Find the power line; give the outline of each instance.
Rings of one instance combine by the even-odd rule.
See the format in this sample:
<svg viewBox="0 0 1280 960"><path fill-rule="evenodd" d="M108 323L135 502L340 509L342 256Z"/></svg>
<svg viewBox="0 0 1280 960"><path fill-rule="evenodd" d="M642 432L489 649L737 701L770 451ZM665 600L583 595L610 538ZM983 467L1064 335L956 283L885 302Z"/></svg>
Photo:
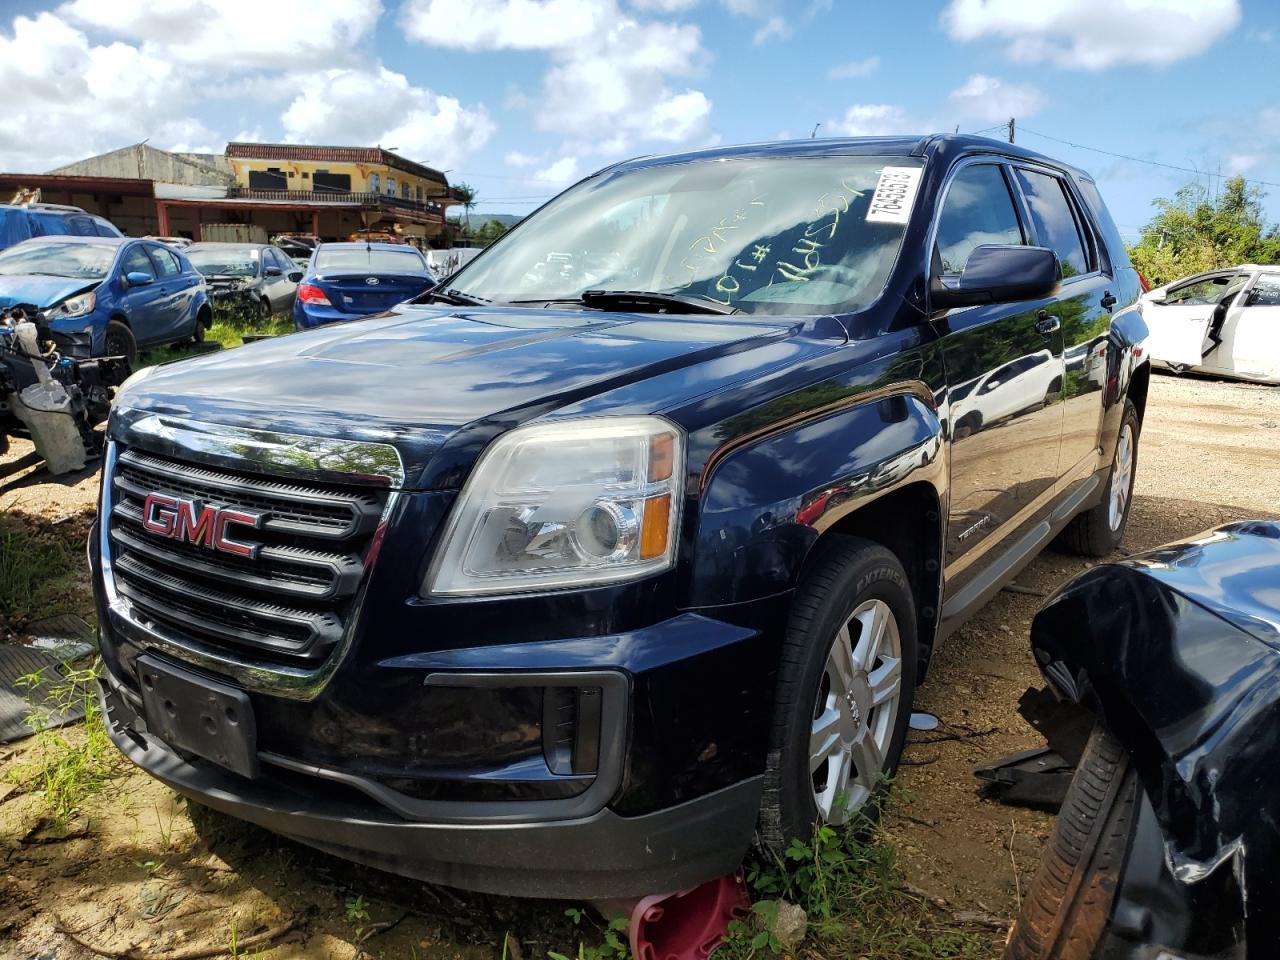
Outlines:
<svg viewBox="0 0 1280 960"><path fill-rule="evenodd" d="M1089 151L1116 158L1196 175L1197 179L1203 172L1196 169L1144 158L1136 157L1102 149L1047 135L1028 128L1023 125L1021 130L1039 137L1075 148ZM1274 182L1249 178L1242 178L1248 183L1280 188L1280 182Z"/></svg>

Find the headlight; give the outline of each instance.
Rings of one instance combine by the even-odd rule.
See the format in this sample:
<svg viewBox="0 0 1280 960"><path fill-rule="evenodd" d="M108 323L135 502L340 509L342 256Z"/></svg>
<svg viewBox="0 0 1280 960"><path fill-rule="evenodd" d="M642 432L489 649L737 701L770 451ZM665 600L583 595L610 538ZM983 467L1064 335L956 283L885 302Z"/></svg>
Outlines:
<svg viewBox="0 0 1280 960"><path fill-rule="evenodd" d="M668 569L674 560L684 449L683 435L672 423L657 417L622 417L569 421L518 428L496 439L481 457L455 505L423 587L432 595L470 595L582 586L613 582Z"/></svg>
<svg viewBox="0 0 1280 960"><path fill-rule="evenodd" d="M66 299L52 311L56 317L78 317L92 313L96 305L96 295L92 290Z"/></svg>

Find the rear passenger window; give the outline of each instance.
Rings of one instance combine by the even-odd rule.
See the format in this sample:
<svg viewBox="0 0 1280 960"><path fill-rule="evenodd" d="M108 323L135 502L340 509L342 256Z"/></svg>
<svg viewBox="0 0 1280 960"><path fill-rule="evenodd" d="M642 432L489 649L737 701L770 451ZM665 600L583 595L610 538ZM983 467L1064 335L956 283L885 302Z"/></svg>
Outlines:
<svg viewBox="0 0 1280 960"><path fill-rule="evenodd" d="M181 272L181 267L176 257L169 250L159 247L150 247L149 251L157 266L159 277L175 276Z"/></svg>
<svg viewBox="0 0 1280 960"><path fill-rule="evenodd" d="M986 244L1023 244L1024 240L1009 190L1000 168L992 164L975 164L963 168L952 180L946 194L938 224L936 247L945 274L961 274L971 252L978 246Z"/></svg>
<svg viewBox="0 0 1280 960"><path fill-rule="evenodd" d="M1039 243L1053 250L1060 260L1064 278L1089 272L1088 259L1076 219L1059 178L1031 171L1017 169L1015 174L1027 199Z"/></svg>

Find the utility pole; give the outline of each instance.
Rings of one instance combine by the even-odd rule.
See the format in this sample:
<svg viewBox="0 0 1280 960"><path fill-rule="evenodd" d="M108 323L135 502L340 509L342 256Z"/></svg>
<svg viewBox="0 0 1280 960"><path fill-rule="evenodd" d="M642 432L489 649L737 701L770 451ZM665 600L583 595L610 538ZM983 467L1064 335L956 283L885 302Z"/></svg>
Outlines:
<svg viewBox="0 0 1280 960"><path fill-rule="evenodd" d="M1008 142L1012 144L1015 142L1016 125L1016 118L1011 117L1009 120L1007 125L1008 129Z"/></svg>

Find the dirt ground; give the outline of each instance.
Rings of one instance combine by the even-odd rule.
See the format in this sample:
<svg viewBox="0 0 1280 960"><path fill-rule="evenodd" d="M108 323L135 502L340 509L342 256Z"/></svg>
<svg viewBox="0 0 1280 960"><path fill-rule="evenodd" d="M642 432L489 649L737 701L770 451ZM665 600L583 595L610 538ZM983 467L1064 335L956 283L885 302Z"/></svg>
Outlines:
<svg viewBox="0 0 1280 960"><path fill-rule="evenodd" d="M283 958L486 958L499 956L508 931L534 956L552 948L573 955L580 931L563 915L564 905L462 895L359 868L218 816L191 814L172 792L122 762L65 828L52 825L36 790L0 791L0 958L83 960L102 955L157 957L225 955ZM899 782L908 794L891 808L885 822L910 884L956 913L1005 924L1014 917L1053 821L1047 815L1000 805L980 797L973 767L1040 741L1015 710L1024 689L1039 682L1026 642L1029 622L1041 598L1005 591L939 650L916 706L941 718L941 731L913 734ZM1154 379L1140 449L1135 504L1124 551L1138 551L1236 518L1277 515L1280 504L1280 388L1159 376ZM33 529L53 529L82 544L94 506L97 479L89 475L59 482L49 480L30 462L28 446L18 443L0 463L0 514ZM1019 585L1045 595L1090 564L1050 549L1018 576ZM30 740L0 748L0 778L32 761L37 746Z"/></svg>

